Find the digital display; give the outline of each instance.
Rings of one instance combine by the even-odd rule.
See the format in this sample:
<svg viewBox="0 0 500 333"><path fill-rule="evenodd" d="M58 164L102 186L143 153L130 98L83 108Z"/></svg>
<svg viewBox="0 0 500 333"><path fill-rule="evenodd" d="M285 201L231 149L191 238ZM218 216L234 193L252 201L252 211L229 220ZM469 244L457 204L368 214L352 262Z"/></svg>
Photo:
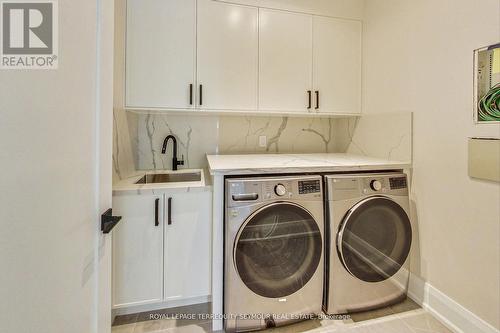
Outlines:
<svg viewBox="0 0 500 333"><path fill-rule="evenodd" d="M299 190L299 194L303 194L316 193L321 192L321 189L320 180L311 180L307 181L299 181L298 186Z"/></svg>
<svg viewBox="0 0 500 333"><path fill-rule="evenodd" d="M390 183L390 188L393 189L402 189L407 188L407 182L406 177L394 177L396 178L391 178L389 179Z"/></svg>

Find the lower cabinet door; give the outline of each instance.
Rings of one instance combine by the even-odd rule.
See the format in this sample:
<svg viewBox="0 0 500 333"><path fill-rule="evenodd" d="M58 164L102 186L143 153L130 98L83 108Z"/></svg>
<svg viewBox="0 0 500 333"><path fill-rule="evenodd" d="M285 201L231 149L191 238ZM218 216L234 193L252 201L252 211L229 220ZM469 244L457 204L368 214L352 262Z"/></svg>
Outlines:
<svg viewBox="0 0 500 333"><path fill-rule="evenodd" d="M163 300L163 273L164 253L163 249L164 213L163 207L164 203L164 195L125 195L113 197L113 214L123 216L122 220L113 231L113 307L115 308L159 302Z"/></svg>
<svg viewBox="0 0 500 333"><path fill-rule="evenodd" d="M165 297L166 301L184 300L188 303L190 299L210 295L211 277L211 237L212 205L211 192L191 192L170 195L166 194L165 247Z"/></svg>

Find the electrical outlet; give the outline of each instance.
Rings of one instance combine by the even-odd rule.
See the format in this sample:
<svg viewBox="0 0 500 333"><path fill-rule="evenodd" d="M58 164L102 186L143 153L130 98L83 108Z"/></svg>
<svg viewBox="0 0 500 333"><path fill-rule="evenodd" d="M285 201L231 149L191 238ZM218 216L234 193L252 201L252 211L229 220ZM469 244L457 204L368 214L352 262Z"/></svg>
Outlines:
<svg viewBox="0 0 500 333"><path fill-rule="evenodd" d="M267 145L267 136L259 136L259 147L266 147Z"/></svg>

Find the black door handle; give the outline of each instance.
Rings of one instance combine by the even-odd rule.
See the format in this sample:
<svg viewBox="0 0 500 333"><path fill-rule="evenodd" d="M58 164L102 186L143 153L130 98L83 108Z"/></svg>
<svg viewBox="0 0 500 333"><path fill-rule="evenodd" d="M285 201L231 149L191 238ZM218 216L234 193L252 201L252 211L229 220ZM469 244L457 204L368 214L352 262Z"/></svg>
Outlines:
<svg viewBox="0 0 500 333"><path fill-rule="evenodd" d="M172 218L171 214L172 210L172 199L170 196L167 201L168 205L167 220L168 225L171 225L172 223Z"/></svg>
<svg viewBox="0 0 500 333"><path fill-rule="evenodd" d="M193 84L190 84L189 87L189 104L192 105L193 103Z"/></svg>
<svg viewBox="0 0 500 333"><path fill-rule="evenodd" d="M316 97L316 105L315 109L319 109L320 105L319 107L319 91L317 91L319 90L315 91Z"/></svg>
<svg viewBox="0 0 500 333"><path fill-rule="evenodd" d="M309 90L307 91L308 95L308 105L307 109L311 109L312 105L312 94L311 90Z"/></svg>
<svg viewBox="0 0 500 333"><path fill-rule="evenodd" d="M199 89L199 104L200 106L203 105L203 86L204 85L200 84Z"/></svg>
<svg viewBox="0 0 500 333"><path fill-rule="evenodd" d="M159 226L159 203L160 199L158 197L155 201L155 226Z"/></svg>
<svg viewBox="0 0 500 333"><path fill-rule="evenodd" d="M116 225L122 218L121 216L112 216L112 210L111 208L101 215L101 230L104 234L108 234Z"/></svg>

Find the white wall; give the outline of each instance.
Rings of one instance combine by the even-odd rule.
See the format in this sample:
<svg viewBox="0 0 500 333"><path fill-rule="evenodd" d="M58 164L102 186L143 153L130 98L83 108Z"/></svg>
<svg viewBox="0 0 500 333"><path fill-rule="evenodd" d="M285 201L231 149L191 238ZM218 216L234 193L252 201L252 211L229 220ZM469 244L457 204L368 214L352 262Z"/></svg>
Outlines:
<svg viewBox="0 0 500 333"><path fill-rule="evenodd" d="M99 125L97 109L101 109L110 102L101 103L106 96L97 96L97 89L106 85L109 94L110 78L103 75L97 78L97 22L99 5L103 21L113 23L106 1L59 1L59 70L0 71L0 311L0 332L33 333L93 333L109 331L110 309L100 302L109 302L109 296L98 292L100 278L98 272L106 258L97 248L100 235L98 231L98 183L109 190L111 163L107 161L108 175L98 173L98 131L103 130L100 137L111 131L111 109L106 110L110 116L102 118ZM111 136L103 154L111 155ZM111 54L104 46L102 56L109 60ZM111 44L110 40L103 39L103 43ZM102 70L109 70L109 65Z"/></svg>
<svg viewBox="0 0 500 333"><path fill-rule="evenodd" d="M500 42L500 0L367 0L365 9L364 54L364 113L405 110L414 112L413 175L412 187L420 244L416 244L418 253L413 257L420 260L413 269L435 287L495 327L500 328L499 270L500 258L500 189L499 184L469 179L467 172L467 136L500 136L500 127L496 125L474 125L472 120L473 100L473 49Z"/></svg>

